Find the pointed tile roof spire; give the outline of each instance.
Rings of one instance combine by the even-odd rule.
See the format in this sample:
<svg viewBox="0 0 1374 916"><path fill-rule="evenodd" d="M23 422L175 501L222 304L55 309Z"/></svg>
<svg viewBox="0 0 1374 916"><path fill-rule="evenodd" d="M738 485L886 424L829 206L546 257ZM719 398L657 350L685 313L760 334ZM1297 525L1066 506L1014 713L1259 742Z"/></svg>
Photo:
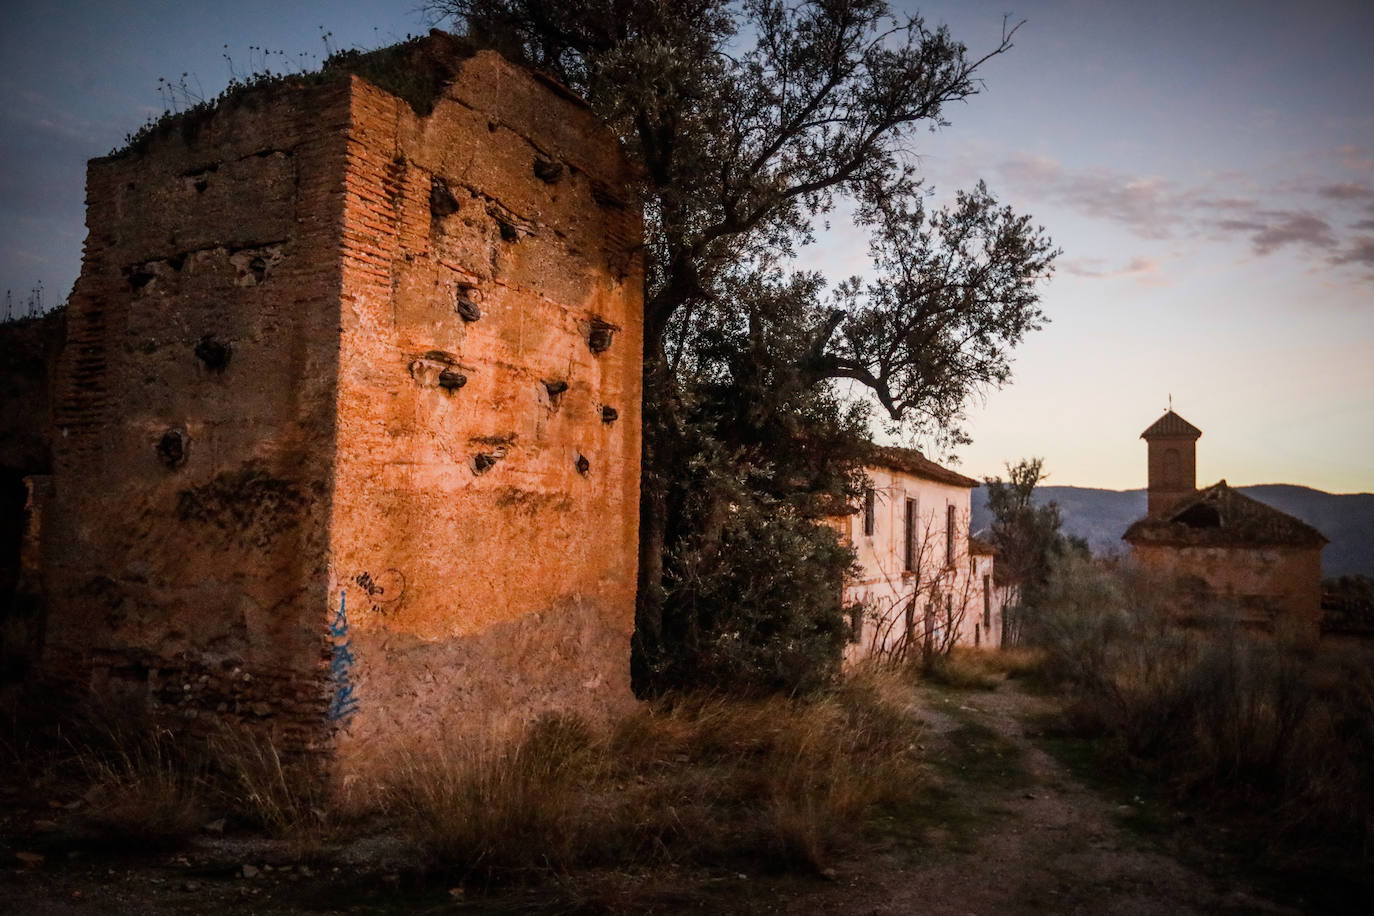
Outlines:
<svg viewBox="0 0 1374 916"><path fill-rule="evenodd" d="M1189 437L1195 440L1201 437L1202 432L1180 416L1170 409L1141 434L1140 438L1148 440L1157 437Z"/></svg>

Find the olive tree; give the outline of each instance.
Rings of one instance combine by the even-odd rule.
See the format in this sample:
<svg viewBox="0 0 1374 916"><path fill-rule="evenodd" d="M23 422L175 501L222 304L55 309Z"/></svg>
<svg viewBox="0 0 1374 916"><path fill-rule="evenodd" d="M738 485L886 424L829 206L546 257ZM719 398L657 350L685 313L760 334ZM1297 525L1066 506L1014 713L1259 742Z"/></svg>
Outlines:
<svg viewBox="0 0 1374 916"><path fill-rule="evenodd" d="M804 640L793 620L817 616L818 643L831 646L830 616L839 624L838 581L849 560L822 519L854 495L873 403L893 429L959 444L964 403L973 392L1009 379L1009 351L1042 322L1037 289L1050 273L1056 252L1042 230L997 201L983 184L932 211L914 162L919 131L944 126L946 107L980 92L979 68L1010 49L1016 29L1004 26L1000 43L978 55L918 16L898 16L878 0L432 0L430 10L453 19L476 40L557 78L587 99L641 166L646 258L644 363L645 389L636 664L640 687L683 681L726 640ZM825 220L839 211L869 233L874 268L867 280L823 277L795 270L797 257ZM746 530L786 572L767 596L769 627L750 629L758 609L745 594L733 609L719 582L741 582L741 571L757 560L739 539ZM866 395L841 395L843 379Z"/></svg>

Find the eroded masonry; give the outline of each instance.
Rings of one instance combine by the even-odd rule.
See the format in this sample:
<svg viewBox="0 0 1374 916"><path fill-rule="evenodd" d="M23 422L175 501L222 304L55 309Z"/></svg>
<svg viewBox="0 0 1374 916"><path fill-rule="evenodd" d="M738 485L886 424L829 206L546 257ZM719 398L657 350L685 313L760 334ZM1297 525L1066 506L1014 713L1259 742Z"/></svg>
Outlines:
<svg viewBox="0 0 1374 916"><path fill-rule="evenodd" d="M596 717L629 702L629 641L633 625L640 442L642 275L640 210L626 195L633 178L612 134L570 93L502 60L437 33L412 48L426 72L445 75L431 110L420 110L358 75L308 87L280 87L225 106L192 128L155 137L136 152L90 164L87 243L57 376L52 492L40 510L48 617L42 668L48 676L135 698L192 726L228 719L267 725L292 744L353 753L394 736L482 730L558 708Z"/></svg>

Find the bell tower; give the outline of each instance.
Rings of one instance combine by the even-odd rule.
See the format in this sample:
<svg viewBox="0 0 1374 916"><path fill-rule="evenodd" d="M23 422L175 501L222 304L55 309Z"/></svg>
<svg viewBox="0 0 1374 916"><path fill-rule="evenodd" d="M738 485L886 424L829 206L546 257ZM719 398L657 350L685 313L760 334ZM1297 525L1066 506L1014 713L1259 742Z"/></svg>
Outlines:
<svg viewBox="0 0 1374 916"><path fill-rule="evenodd" d="M1146 440L1148 449L1148 516L1161 515L1182 499L1196 493L1196 440L1202 435L1201 431L1170 409L1140 435Z"/></svg>

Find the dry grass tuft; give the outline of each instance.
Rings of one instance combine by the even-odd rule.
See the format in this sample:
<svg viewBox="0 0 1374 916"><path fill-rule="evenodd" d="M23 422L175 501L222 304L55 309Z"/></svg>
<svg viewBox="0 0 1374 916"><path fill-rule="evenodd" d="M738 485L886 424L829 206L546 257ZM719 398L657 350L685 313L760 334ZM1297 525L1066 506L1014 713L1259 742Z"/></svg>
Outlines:
<svg viewBox="0 0 1374 916"><path fill-rule="evenodd" d="M211 818L228 815L231 822L291 840L301 853L315 849L326 837L327 788L317 760L284 758L270 737L247 729L225 727L213 739L179 738L138 710L92 701L85 706L65 740L67 756L53 767L68 779L85 784L81 822L94 839L105 841L136 840L145 845L173 846L197 832Z"/></svg>
<svg viewBox="0 0 1374 916"><path fill-rule="evenodd" d="M875 805L910 800L921 786L916 748L920 736L912 685L894 673L865 668L827 694L801 699L774 697L740 700L716 694L680 694L649 703L603 732L574 717L550 714L516 731L475 741L425 739L379 756L380 769L330 788L317 761L284 757L268 735L227 728L208 741L181 741L137 716L104 715L81 741L71 741L71 772L89 783L87 820L101 839L167 845L187 838L212 818L227 817L231 828L260 830L289 841L298 856L313 856L362 827L372 833L405 839L417 867L460 878L488 882L588 867L649 868L680 865L759 870L820 871L857 836Z"/></svg>
<svg viewBox="0 0 1374 916"><path fill-rule="evenodd" d="M234 812L235 818L250 826L289 840L302 855L312 851L326 838L329 802L326 781L317 760L310 758L285 758L271 737L248 729L225 727L209 742L208 749L214 768L213 794L220 805Z"/></svg>
<svg viewBox="0 0 1374 916"><path fill-rule="evenodd" d="M1031 646L1014 646L999 648L986 653L986 663L991 670L999 672L1009 679L1030 678L1038 676L1044 665L1044 652L1040 648Z"/></svg>
<svg viewBox="0 0 1374 916"><path fill-rule="evenodd" d="M991 691L995 689L1006 676L998 662L996 650L969 649L955 646L948 653L934 657L929 665L922 670L922 676L931 682L958 689Z"/></svg>
<svg viewBox="0 0 1374 916"><path fill-rule="evenodd" d="M610 734L597 735L578 720L553 716L536 721L522 736L484 746L453 744L398 756L402 762L382 790L386 812L432 865L490 878L524 871L596 865L732 864L742 867L819 870L856 832L874 804L910 797L915 790L917 724L902 705L911 703L909 690L892 679L866 673L828 696L809 700L770 698L742 701L715 695L678 695L647 705L618 724Z"/></svg>
<svg viewBox="0 0 1374 916"><path fill-rule="evenodd" d="M552 715L536 721L525 734L507 742L449 742L401 752L381 794L384 815L399 826L430 862L468 872L498 873L574 863L582 857L578 846L588 837L588 811L583 809L582 784L597 780L604 761L587 727L578 719Z"/></svg>
<svg viewBox="0 0 1374 916"><path fill-rule="evenodd" d="M84 797L88 803L83 820L101 840L135 840L145 846L172 846L194 833L203 821L206 774L204 761L180 745L169 731L129 720L111 719L94 725L86 740L73 744L75 762L91 785Z"/></svg>

